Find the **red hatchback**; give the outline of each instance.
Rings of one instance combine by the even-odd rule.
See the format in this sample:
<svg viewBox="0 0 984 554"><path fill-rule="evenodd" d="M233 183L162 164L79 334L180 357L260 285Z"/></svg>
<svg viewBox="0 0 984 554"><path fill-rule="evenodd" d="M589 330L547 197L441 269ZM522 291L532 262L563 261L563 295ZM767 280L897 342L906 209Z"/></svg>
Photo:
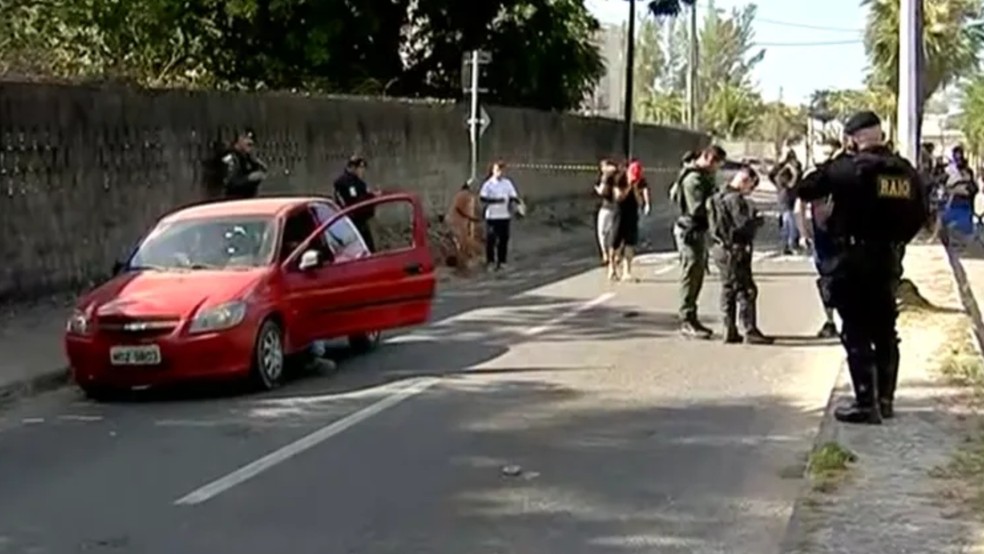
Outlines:
<svg viewBox="0 0 984 554"><path fill-rule="evenodd" d="M115 390L151 387L196 379L250 377L262 388L271 389L283 383L287 356L304 353L315 341L346 336L356 348L367 349L379 340L380 331L419 324L429 320L435 288L434 264L427 242L426 222L420 202L409 194L385 195L344 211L326 198L269 198L211 203L182 209L164 217L142 240L113 278L80 298L67 324L65 346L75 381L89 396L98 397ZM386 203L402 210L413 223L403 242L371 253L349 216L354 210L379 208Z"/></svg>

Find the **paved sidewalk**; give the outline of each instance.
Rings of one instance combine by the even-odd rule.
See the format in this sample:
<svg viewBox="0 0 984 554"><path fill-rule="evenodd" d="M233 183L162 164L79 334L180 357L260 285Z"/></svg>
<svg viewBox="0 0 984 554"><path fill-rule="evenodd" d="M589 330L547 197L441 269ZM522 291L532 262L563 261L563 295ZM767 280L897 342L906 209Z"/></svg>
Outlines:
<svg viewBox="0 0 984 554"><path fill-rule="evenodd" d="M62 333L71 308L63 298L17 309L0 314L0 362L0 401L35 391L47 389L64 383L67 378L67 365L62 344Z"/></svg>
<svg viewBox="0 0 984 554"><path fill-rule="evenodd" d="M967 488L967 483L946 473L968 436L976 431L971 409L965 401L967 390L941 374L941 366L954 349L964 348L975 357L979 356L970 344L970 321L964 310L945 249L940 245L910 246L905 261L905 272L935 309L903 311L900 320L902 363L896 402L897 417L882 426L853 426L836 423L828 413L818 444L836 444L857 458L842 471L834 471L820 479L813 473L810 489L796 505L783 552L810 554L873 554L982 552L984 525L955 496L955 491ZM845 370L834 393L835 403L848 401L852 394ZM984 265L974 267L977 289L984 287Z"/></svg>

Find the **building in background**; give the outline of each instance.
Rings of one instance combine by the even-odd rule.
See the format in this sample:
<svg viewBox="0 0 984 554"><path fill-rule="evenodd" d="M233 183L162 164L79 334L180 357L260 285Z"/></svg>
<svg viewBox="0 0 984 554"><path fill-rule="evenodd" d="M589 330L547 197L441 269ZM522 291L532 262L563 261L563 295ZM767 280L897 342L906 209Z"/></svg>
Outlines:
<svg viewBox="0 0 984 554"><path fill-rule="evenodd" d="M596 42L606 69L605 73L591 94L586 98L581 112L587 115L617 118L622 118L624 109L625 63L625 51L627 31L624 25L603 24L596 37Z"/></svg>

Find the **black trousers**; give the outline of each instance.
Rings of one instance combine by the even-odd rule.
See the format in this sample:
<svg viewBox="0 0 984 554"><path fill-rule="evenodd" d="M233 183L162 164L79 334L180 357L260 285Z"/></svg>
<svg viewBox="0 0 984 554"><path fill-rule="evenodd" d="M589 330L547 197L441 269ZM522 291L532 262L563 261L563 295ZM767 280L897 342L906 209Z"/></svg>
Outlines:
<svg viewBox="0 0 984 554"><path fill-rule="evenodd" d="M737 246L725 247L721 245L715 245L712 250L714 260L720 274L721 286L720 306L724 317L724 325L729 328L735 328L739 319L746 332L757 328L757 300L758 290L752 274L752 250L750 246Z"/></svg>
<svg viewBox="0 0 984 554"><path fill-rule="evenodd" d="M353 218L353 223L363 238L367 247L370 252L375 252L376 248L370 225L368 219Z"/></svg>
<svg viewBox="0 0 984 554"><path fill-rule="evenodd" d="M501 265L507 263L508 249L510 237L510 227L511 221L508 219L491 219L486 221L486 260L488 264Z"/></svg>
<svg viewBox="0 0 984 554"><path fill-rule="evenodd" d="M862 406L872 406L876 400L889 401L893 400L898 377L900 352L896 324L898 315L895 296L896 289L894 277L896 257L894 251L875 252L869 251L850 254L844 271L838 271L831 281L831 290L833 303L842 319L841 341L846 351L848 366L858 404ZM854 256L867 256L860 259Z"/></svg>

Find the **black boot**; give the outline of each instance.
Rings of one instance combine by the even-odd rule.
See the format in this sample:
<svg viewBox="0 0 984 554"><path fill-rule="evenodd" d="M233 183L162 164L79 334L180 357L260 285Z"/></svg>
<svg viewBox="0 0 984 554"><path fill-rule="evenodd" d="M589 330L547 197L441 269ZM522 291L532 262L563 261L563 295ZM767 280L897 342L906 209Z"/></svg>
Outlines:
<svg viewBox="0 0 984 554"><path fill-rule="evenodd" d="M883 419L890 419L894 418L894 403L892 399L882 398L879 402L880 409L881 415Z"/></svg>
<svg viewBox="0 0 984 554"><path fill-rule="evenodd" d="M682 322L680 330L681 334L686 338L695 339L700 339L705 340L710 338L714 334L710 330L703 326L694 318L688 318Z"/></svg>
<svg viewBox="0 0 984 554"><path fill-rule="evenodd" d="M853 402L849 405L836 408L834 414L836 420L846 423L859 424L882 424L881 412L873 404Z"/></svg>
<svg viewBox="0 0 984 554"><path fill-rule="evenodd" d="M774 338L765 336L758 328L752 328L746 332L744 339L746 344L755 345L769 345L774 344Z"/></svg>
<svg viewBox="0 0 984 554"><path fill-rule="evenodd" d="M836 325L832 322L825 323L817 334L818 338L825 339L831 339L840 337Z"/></svg>
<svg viewBox="0 0 984 554"><path fill-rule="evenodd" d="M737 344L742 342L742 337L737 328L734 324L728 325L726 323L722 334L723 338L723 342L727 344Z"/></svg>

